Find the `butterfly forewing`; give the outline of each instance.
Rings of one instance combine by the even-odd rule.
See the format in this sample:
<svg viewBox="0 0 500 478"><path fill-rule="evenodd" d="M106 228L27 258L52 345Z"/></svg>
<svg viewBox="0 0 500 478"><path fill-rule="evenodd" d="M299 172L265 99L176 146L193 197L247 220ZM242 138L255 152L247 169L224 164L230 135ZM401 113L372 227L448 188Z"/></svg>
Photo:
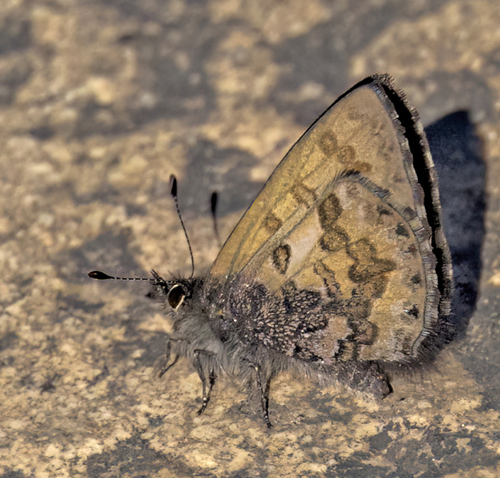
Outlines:
<svg viewBox="0 0 500 478"><path fill-rule="evenodd" d="M427 153L425 139L416 134L418 144L409 144L412 140L401 118L401 112L409 116L412 127L419 128L418 121L403 98L396 93L389 78L382 76L366 80L345 94L318 119L290 150L238 224L222 249L203 286L206 305L226 320L237 323L239 331L248 339L290 356L327 363L342 360L404 361L417 355L419 344L437 322L440 301L449 299L439 294L437 264L433 249L433 234L427 220L426 197L437 202L434 210L439 211L436 182L425 193L413 165L415 155L411 148L418 148L423 170L432 170L432 161ZM450 255L440 229L438 240L444 253ZM433 223L440 226L439 212ZM451 282L451 268L447 276Z"/></svg>

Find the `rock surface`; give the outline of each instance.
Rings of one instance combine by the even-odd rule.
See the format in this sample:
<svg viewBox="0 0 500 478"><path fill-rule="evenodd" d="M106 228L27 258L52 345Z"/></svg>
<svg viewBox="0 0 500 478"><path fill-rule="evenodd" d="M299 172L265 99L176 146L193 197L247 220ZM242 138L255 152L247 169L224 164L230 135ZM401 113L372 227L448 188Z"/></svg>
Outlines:
<svg viewBox="0 0 500 478"><path fill-rule="evenodd" d="M409 2L362 0L357 2L238 0L191 1L17 0L0 5L0 343L0 477L140 477L213 477L444 477L500 475L500 326L500 141L500 8L496 0L448 0ZM85 276L95 267L119 275L146 275L148 270L190 272L189 254L169 193L169 175L178 176L180 202L193 246L198 273L208 270L218 251L208 201L213 190L220 192L220 235L225 238L281 158L303 131L335 98L360 79L376 72L390 72L422 115L440 178L444 216L455 268L456 288L453 308L460 335L427 373L395 381L393 394L381 402L341 388L320 389L298 377L284 375L273 385L271 410L276 426L268 432L260 416L258 404L247 400L245 390L225 379L217 384L208 410L197 418L201 388L196 372L184 362L159 381L154 374L154 362L162 354L169 323L160 308L142 298L145 289L137 284L98 284Z"/></svg>

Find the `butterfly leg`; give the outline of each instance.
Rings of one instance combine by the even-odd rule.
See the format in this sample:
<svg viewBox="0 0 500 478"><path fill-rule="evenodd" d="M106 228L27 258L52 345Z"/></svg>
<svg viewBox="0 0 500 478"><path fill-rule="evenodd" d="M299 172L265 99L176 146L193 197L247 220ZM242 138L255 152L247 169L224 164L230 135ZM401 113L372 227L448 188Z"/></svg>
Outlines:
<svg viewBox="0 0 500 478"><path fill-rule="evenodd" d="M272 424L269 417L269 404L270 384L273 377L270 373L264 380L263 380L261 367L257 363L245 360L249 365L255 372L255 377L258 389L260 393L261 404L262 410L266 424L268 428L272 428Z"/></svg>
<svg viewBox="0 0 500 478"><path fill-rule="evenodd" d="M210 360L213 355L212 353L202 349L196 349L194 352L194 365L202 382L202 407L198 410L197 415L201 415L205 410L210 400L210 396L217 377L212 365L209 368L208 374L204 365L210 364Z"/></svg>
<svg viewBox="0 0 500 478"><path fill-rule="evenodd" d="M170 361L170 358L172 350L172 342L185 342L185 340L168 337L166 343L165 352L162 361L163 365L162 365L158 373L159 379L170 369L178 362L180 355L174 352L174 357L172 361Z"/></svg>
<svg viewBox="0 0 500 478"><path fill-rule="evenodd" d="M269 417L269 402L270 386L271 378L266 379L265 386L262 382L261 374L257 372L257 377L258 383L261 393L261 404L264 416L264 419L268 428L272 428L272 424Z"/></svg>

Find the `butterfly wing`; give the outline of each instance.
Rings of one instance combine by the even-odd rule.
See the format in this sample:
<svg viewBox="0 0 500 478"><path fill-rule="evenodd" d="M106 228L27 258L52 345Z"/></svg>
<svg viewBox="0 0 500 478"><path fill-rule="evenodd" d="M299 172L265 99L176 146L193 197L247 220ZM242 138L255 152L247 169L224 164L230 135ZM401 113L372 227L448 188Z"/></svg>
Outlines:
<svg viewBox="0 0 500 478"><path fill-rule="evenodd" d="M405 98L395 90L389 77L384 75L368 78L354 87L333 104L304 134L283 159L229 237L205 280L203 298L211 316L227 327L234 327L242 341L260 344L292 357L329 364L339 360L375 360L401 362L417 358L423 341L436 327L440 316L449 312L451 270L448 247L441 226L437 180L421 125Z"/></svg>

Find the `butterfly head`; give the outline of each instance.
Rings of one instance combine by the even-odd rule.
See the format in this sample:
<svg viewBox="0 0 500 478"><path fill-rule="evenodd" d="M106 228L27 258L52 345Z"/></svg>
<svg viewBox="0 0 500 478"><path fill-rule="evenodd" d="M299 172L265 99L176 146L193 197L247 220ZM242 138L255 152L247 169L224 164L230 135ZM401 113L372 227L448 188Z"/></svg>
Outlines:
<svg viewBox="0 0 500 478"><path fill-rule="evenodd" d="M175 311L178 311L191 302L196 286L197 280L191 278L187 279L178 279L166 280L161 277L155 270L152 271L151 288L146 297L159 300Z"/></svg>

